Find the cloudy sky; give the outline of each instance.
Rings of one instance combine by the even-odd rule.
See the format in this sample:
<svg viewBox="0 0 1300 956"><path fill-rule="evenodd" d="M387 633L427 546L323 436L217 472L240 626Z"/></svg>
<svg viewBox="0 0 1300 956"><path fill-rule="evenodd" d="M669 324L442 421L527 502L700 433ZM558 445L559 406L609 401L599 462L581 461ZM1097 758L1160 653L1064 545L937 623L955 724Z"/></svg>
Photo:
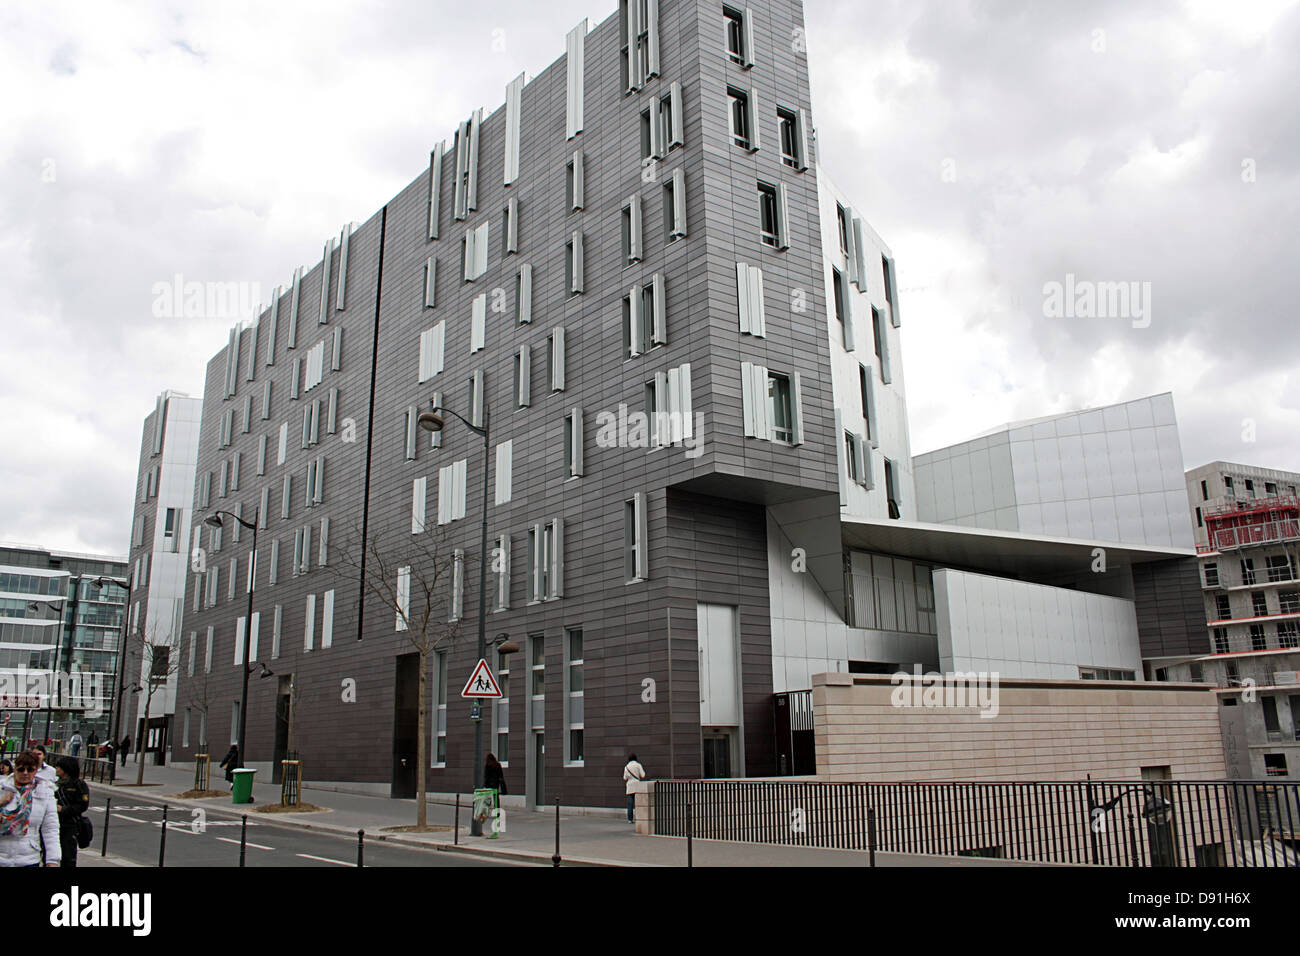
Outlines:
<svg viewBox="0 0 1300 956"><path fill-rule="evenodd" d="M1219 458L1300 471L1300 279L1300 110L1300 4L1295 0L1095 0L1083 5L995 0L806 0L808 42L820 160L896 253L904 321L903 356L915 453L963 439L1004 422L1172 390L1188 468ZM564 33L586 15L597 23L615 10L614 0L289 2L121 0L4 0L0 15L0 319L4 324L0 403L0 538L77 551L126 552L142 420L164 387L201 395L205 362L225 344L230 318L155 318L154 285L172 279L245 282L265 299L349 220L364 220L426 166L429 148L477 105L495 109L511 76L539 72L563 53ZM1083 318L1045 314L1045 285L1075 282L1139 282L1145 315Z"/></svg>

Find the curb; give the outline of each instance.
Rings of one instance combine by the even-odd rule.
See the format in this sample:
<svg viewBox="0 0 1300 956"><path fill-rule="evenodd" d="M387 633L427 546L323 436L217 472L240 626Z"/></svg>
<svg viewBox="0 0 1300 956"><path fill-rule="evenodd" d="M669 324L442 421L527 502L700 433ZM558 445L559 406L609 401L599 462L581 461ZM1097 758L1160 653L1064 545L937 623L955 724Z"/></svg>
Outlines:
<svg viewBox="0 0 1300 956"><path fill-rule="evenodd" d="M486 859L498 858L530 863L551 863L552 857L548 854L522 850L509 850L474 846L419 839L399 834L388 834L366 829L367 838L427 851L458 853ZM356 836L356 829L315 821L287 820L274 815L251 813L252 817L269 817L263 825L321 831L341 835ZM159 795L151 796L146 799L171 806L193 807L237 819L244 813L229 806L211 807L208 801ZM660 864L573 857L562 857L562 864L595 867L656 867ZM99 788L111 795L133 797L138 795L114 785L98 784Z"/></svg>

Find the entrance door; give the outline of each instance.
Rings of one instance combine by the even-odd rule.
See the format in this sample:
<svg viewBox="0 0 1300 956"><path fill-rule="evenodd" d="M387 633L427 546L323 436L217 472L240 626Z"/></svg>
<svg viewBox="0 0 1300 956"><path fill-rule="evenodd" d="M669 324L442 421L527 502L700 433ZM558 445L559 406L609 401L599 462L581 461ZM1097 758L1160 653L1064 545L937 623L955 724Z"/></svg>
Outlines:
<svg viewBox="0 0 1300 956"><path fill-rule="evenodd" d="M278 784L282 782L283 767L281 761L288 759L287 752L289 725L289 693L284 689L285 683L290 678L281 678L281 690L276 699L276 717L271 782Z"/></svg>
<svg viewBox="0 0 1300 956"><path fill-rule="evenodd" d="M419 654L399 655L396 659L395 678L392 781L390 795L394 798L414 798L416 794L416 773L418 738L418 696Z"/></svg>
<svg viewBox="0 0 1300 956"><path fill-rule="evenodd" d="M534 787L535 805L543 807L546 803L544 781L545 759L545 734L536 732L534 739L533 763L534 767Z"/></svg>
<svg viewBox="0 0 1300 956"><path fill-rule="evenodd" d="M705 728L703 732L703 778L728 778L732 776L732 731L720 728Z"/></svg>

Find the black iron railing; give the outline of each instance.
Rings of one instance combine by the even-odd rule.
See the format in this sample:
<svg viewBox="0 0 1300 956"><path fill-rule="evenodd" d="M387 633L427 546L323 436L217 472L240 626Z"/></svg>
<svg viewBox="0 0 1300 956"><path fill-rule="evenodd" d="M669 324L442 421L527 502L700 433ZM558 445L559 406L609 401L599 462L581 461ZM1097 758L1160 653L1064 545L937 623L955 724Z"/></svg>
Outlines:
<svg viewBox="0 0 1300 956"><path fill-rule="evenodd" d="M655 781L653 789L655 835L685 836L689 803L694 838L842 849L917 854L993 857L1024 861L1117 866L1237 866L1300 867L1300 781L1146 781L871 783L862 782L692 781Z"/></svg>
<svg viewBox="0 0 1300 956"><path fill-rule="evenodd" d="M79 757L81 775L82 779L101 783L110 781L113 772L112 759Z"/></svg>

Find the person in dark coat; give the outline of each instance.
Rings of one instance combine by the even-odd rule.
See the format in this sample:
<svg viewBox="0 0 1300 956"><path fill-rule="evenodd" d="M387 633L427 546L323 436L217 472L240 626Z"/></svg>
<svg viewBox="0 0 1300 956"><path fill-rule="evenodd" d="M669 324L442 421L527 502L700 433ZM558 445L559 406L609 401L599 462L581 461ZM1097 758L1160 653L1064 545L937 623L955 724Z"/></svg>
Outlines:
<svg viewBox="0 0 1300 956"><path fill-rule="evenodd" d="M77 840L82 816L88 808L90 796L87 784L81 780L78 761L71 756L60 756L54 761L57 777L55 792L59 825L59 839L62 857L60 866L75 868L78 848Z"/></svg>
<svg viewBox="0 0 1300 956"><path fill-rule="evenodd" d="M234 775L233 771L239 767L239 763L238 748L237 744L232 744L230 748L223 759L219 764L219 768L225 768L225 779L233 785L234 779Z"/></svg>
<svg viewBox="0 0 1300 956"><path fill-rule="evenodd" d="M127 758L130 752L131 746L131 739L129 734L122 738L120 745L121 766L125 767L127 763Z"/></svg>
<svg viewBox="0 0 1300 956"><path fill-rule="evenodd" d="M484 787L497 790L500 795L508 794L504 773L504 769L493 753L488 753L485 762Z"/></svg>

